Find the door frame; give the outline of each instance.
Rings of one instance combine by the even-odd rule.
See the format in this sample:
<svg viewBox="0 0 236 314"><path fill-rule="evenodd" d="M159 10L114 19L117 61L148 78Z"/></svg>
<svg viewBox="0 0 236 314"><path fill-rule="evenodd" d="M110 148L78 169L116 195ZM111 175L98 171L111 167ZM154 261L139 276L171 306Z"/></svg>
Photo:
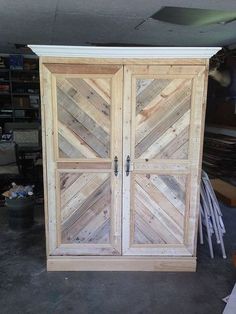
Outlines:
<svg viewBox="0 0 236 314"><path fill-rule="evenodd" d="M85 160L72 158L72 159L59 158L58 154L57 125L57 114L56 75L69 76L70 71L72 77L76 77L76 66L72 65L64 65L49 63L47 64L41 64L41 86L42 108L42 128L43 138L44 178L44 190L46 210L45 212L47 245L47 254L55 256L60 255L116 255L121 254L121 213L122 207L121 203L122 173L122 120L123 70L123 66L117 65L78 65L81 69L85 71L85 76L94 76L101 77L103 76L111 78L111 109L111 134L110 136L111 150L109 158L89 159ZM61 239L60 216L60 198L59 175L61 172L84 172L109 173L111 180L111 227L109 244L79 244L62 244ZM114 157L118 156L118 175L114 176ZM92 71L94 67L97 71L95 75ZM84 77L81 73L77 77ZM96 170L96 164L100 166Z"/></svg>
<svg viewBox="0 0 236 314"><path fill-rule="evenodd" d="M202 150L201 144L203 139L207 83L207 72L205 66L193 65L182 65L164 66L124 65L124 102L123 119L124 123L123 154L124 173L125 173L126 155L131 156L130 169L131 172L129 176L123 176L123 204L122 249L123 255L140 255L179 256L196 256L196 250L197 232L199 209L199 188L201 168ZM162 160L156 160L152 163L134 162L134 150L133 152L135 138L134 133L135 101L134 93L135 89L135 76L142 76L147 77L157 77L161 75L166 76L175 77L191 78L193 82L191 100L189 147L189 155L187 160ZM133 171L139 173L146 173L144 172L151 169L152 173L174 175L182 174L187 176L188 185L188 189L186 193L186 211L184 231L184 244L164 244L146 245L136 245L131 243L131 226L133 222L131 212L131 180ZM155 70L158 69L158 74Z"/></svg>

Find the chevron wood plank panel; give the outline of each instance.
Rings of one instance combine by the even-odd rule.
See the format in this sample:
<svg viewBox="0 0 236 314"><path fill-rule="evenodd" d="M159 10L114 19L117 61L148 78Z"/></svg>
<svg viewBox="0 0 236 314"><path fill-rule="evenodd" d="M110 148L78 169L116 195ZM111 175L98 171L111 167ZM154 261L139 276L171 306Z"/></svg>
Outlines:
<svg viewBox="0 0 236 314"><path fill-rule="evenodd" d="M135 135L135 158L146 159L165 158L188 159L188 142L190 122L190 115L192 79L136 79L136 102Z"/></svg>
<svg viewBox="0 0 236 314"><path fill-rule="evenodd" d="M47 227L47 237L49 238L48 255L58 260L69 259L73 264L81 260L84 265L89 261L89 268L93 267L90 261L102 261L104 257L112 265L131 260L134 267L137 260L150 260L168 261L189 259L195 265L196 230L198 214L197 200L200 157L200 151L204 106L204 81L207 77L205 61L167 60L163 63L132 60L124 64L128 60L116 60L112 66L112 59L107 63L85 59L74 59L64 65L62 60L49 59L42 67L48 70L44 71L42 100L45 122L46 162L48 202ZM115 172L118 159L118 173ZM144 261L142 269L148 264Z"/></svg>
<svg viewBox="0 0 236 314"><path fill-rule="evenodd" d="M57 91L58 132L58 137L59 157L64 158L85 159L110 158L111 112L111 78L91 78L69 77L67 76L62 78L58 77L56 81Z"/></svg>
<svg viewBox="0 0 236 314"><path fill-rule="evenodd" d="M196 164L191 161L196 157L199 161L200 156L193 153L195 149L191 135L194 131L200 143L201 130L198 126L199 120L194 119L195 111L202 111L202 103L198 98L200 94L195 93L198 80L204 81L204 67L172 66L144 66L126 65L124 75L126 82L124 116L124 143L123 147L125 156L130 156L130 170L129 175L123 177L123 188L124 194L123 207L130 209L122 212L124 216L123 225L123 255L170 255L187 256L192 255L194 244L192 240L195 231L190 224L194 219L196 223L197 204L192 202L192 181L196 184L197 178L192 176L193 168ZM201 88L201 98L204 92Z"/></svg>
<svg viewBox="0 0 236 314"><path fill-rule="evenodd" d="M134 177L132 186L134 187L131 193L133 193L133 218L132 220L134 225L130 227L134 230L133 239L133 243L138 244L183 244L184 238L184 224L186 209L186 201L185 197L186 185L186 176L143 174L136 174ZM180 177L181 183L178 181Z"/></svg>
<svg viewBox="0 0 236 314"><path fill-rule="evenodd" d="M62 172L60 175L60 182L61 194L60 198L61 210L61 228L62 232L61 237L62 238L61 243L110 243L110 233L111 202L110 175L107 173L74 173Z"/></svg>

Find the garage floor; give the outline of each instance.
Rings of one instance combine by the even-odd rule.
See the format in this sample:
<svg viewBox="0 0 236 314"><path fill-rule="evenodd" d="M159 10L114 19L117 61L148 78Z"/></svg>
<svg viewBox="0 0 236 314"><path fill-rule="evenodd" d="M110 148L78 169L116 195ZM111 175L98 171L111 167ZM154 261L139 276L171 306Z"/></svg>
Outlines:
<svg viewBox="0 0 236 314"><path fill-rule="evenodd" d="M215 314L222 313L225 305L221 299L230 293L236 280L235 271L232 265L231 255L236 249L236 209L222 207L227 233L225 237L225 243L229 259L223 260L220 256L220 250L215 251L217 256L213 261L209 257L207 246L199 247L198 258L198 269L196 273L108 272L46 272L45 261L44 229L42 215L42 209L38 208L35 213L37 222L33 228L26 232L16 232L8 230L5 209L0 207L0 313L5 314L42 313L46 314L63 313L89 313L93 314L128 313L163 314L167 313L192 314Z"/></svg>

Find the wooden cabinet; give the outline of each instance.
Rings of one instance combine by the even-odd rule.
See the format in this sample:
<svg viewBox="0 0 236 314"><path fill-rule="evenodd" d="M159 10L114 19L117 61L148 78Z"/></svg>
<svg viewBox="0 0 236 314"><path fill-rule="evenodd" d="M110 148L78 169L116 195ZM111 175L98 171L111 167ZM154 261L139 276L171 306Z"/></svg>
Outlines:
<svg viewBox="0 0 236 314"><path fill-rule="evenodd" d="M165 59L155 58L112 58L62 57L54 50L55 57L48 57L44 50L41 59L42 109L43 126L45 195L48 265L48 270L169 270L194 271L196 267L196 250L201 152L204 121L206 87L208 62L207 56L181 59L169 58ZM208 56L215 50L207 48ZM40 48L32 47L38 54ZM158 56L158 47L155 51Z"/></svg>

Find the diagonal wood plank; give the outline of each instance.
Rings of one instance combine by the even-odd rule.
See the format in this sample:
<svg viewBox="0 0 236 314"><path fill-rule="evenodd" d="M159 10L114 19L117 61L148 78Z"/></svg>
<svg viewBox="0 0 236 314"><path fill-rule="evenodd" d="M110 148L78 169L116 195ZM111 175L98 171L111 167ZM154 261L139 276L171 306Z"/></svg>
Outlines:
<svg viewBox="0 0 236 314"><path fill-rule="evenodd" d="M177 208L166 198L164 194L159 191L150 180L149 175L137 174L135 176L135 180L150 197L151 198L156 202L161 209L163 213L164 214L172 221L179 226L180 230L182 231L184 227L184 215L177 210Z"/></svg>
<svg viewBox="0 0 236 314"><path fill-rule="evenodd" d="M138 96L142 93L144 89L150 85L153 81L155 79L136 79L136 96Z"/></svg>
<svg viewBox="0 0 236 314"><path fill-rule="evenodd" d="M58 110L59 108L58 115L59 121L69 129L71 130L83 140L87 145L88 146L92 148L92 150L96 152L99 156L103 157L107 157L109 154L109 136L98 139L94 134L90 134L92 133L78 121L68 112L60 105L58 105Z"/></svg>
<svg viewBox="0 0 236 314"><path fill-rule="evenodd" d="M106 180L97 188L91 193L87 199L85 199L83 203L78 206L77 210L71 213L69 217L65 220L63 221L62 219L62 231L64 231L67 229L71 228L80 218L86 211L90 207L95 205L105 194L109 192L110 194L110 180L109 178Z"/></svg>
<svg viewBox="0 0 236 314"><path fill-rule="evenodd" d="M77 89L78 88L77 90L75 85L74 87L71 82L75 82L72 80L68 80L70 79L64 80L66 79L59 81L57 86L59 90L66 96L82 111L93 120L97 124L102 128L103 128L105 132L109 133L110 127L110 117L107 115L105 111L101 111L96 108L90 100L90 98L85 98L81 93L81 88L80 90L78 85Z"/></svg>
<svg viewBox="0 0 236 314"><path fill-rule="evenodd" d="M163 134L143 153L141 154L139 158L146 159L151 159L155 157L166 145L172 141L189 125L190 121L190 110L189 110L179 119Z"/></svg>
<svg viewBox="0 0 236 314"><path fill-rule="evenodd" d="M138 203L138 200L136 203L136 208L134 218L135 223L134 232L134 236L133 243L138 244L142 244L146 243L151 244L166 244L166 241L163 240L157 230L153 229L155 226L155 224L152 228L149 221L147 220L148 216L144 215L140 209L139 211L140 206L142 209L143 205Z"/></svg>
<svg viewBox="0 0 236 314"><path fill-rule="evenodd" d="M99 139L103 137L107 137L108 133L109 135L109 130L105 130L99 125L90 117L89 117L87 113L83 111L75 101L58 88L57 89L57 96L58 104L59 104L66 109L65 110L69 112L73 117L83 125L94 135Z"/></svg>
<svg viewBox="0 0 236 314"><path fill-rule="evenodd" d="M94 151L77 135L63 124L59 121L58 122L58 131L61 136L67 140L70 144L75 146L78 151L87 158L95 158L100 156Z"/></svg>
<svg viewBox="0 0 236 314"><path fill-rule="evenodd" d="M79 193L81 189L93 179L95 178L96 174L92 173L82 173L76 174L66 173L66 175L69 179L73 174L73 177L76 177L76 180L66 187L62 185L62 180L61 183L61 206L63 207L72 200L75 195ZM64 176L63 179L65 178Z"/></svg>
<svg viewBox="0 0 236 314"><path fill-rule="evenodd" d="M62 238L67 240L72 241L76 240L82 243L89 242L93 241L95 238L100 239L98 238L104 239L104 233L105 228L109 233L109 229L104 226L110 219L111 200L109 184L107 180L105 186L103 183L103 189L100 194L96 188L96 192L97 196L94 200L94 193L88 197L82 205L78 207L77 211L71 215L70 220L70 224L68 224L68 220L66 223L67 227L63 224L62 225L63 230L62 234ZM101 236L99 236L99 232L103 232Z"/></svg>
<svg viewBox="0 0 236 314"><path fill-rule="evenodd" d="M150 108L150 109L146 107L136 118L136 125L135 140L136 144L143 140L156 126L157 122L166 121L171 113L176 110L176 105L181 106L182 103L190 107L191 99L191 94L190 83L188 80L187 82L189 86L185 89L185 85L174 94L166 98L162 98L158 106L156 105Z"/></svg>
<svg viewBox="0 0 236 314"><path fill-rule="evenodd" d="M138 244L151 244L155 242L155 240L151 240L153 239L148 235L145 234L145 230L150 230L150 228L145 228L147 227L142 225L147 223L146 222L139 218L138 214L135 213L134 219L135 223L134 232L134 236L133 243ZM164 241L160 241L161 243L165 243Z"/></svg>
<svg viewBox="0 0 236 314"><path fill-rule="evenodd" d="M164 230L168 230L171 235L178 240L179 244L183 242L183 229L179 227L179 225L175 223L157 203L150 196L139 184L135 184L135 190L136 192L135 197L141 201L155 218L157 219Z"/></svg>
<svg viewBox="0 0 236 314"><path fill-rule="evenodd" d="M100 79L84 78L83 80L97 93L104 99L106 103L105 102L103 106L100 106L100 103L94 102L94 105L100 110L105 110L106 113L109 117L110 113L110 109L108 104L112 103L111 102L111 80L109 79Z"/></svg>
<svg viewBox="0 0 236 314"><path fill-rule="evenodd" d="M58 138L59 152L59 156L62 158L85 158L85 156L74 146L59 133L58 134Z"/></svg>
<svg viewBox="0 0 236 314"><path fill-rule="evenodd" d="M160 243L160 239L166 243L170 243L175 244L181 243L170 230L166 229L157 217L156 215L151 212L149 207L147 207L147 205L143 199L143 198L138 195L135 199L135 204L136 212L138 212L140 216L144 219L144 221L148 222L149 229L150 227L156 232L155 243ZM146 230L145 233L147 232Z"/></svg>
<svg viewBox="0 0 236 314"><path fill-rule="evenodd" d="M163 158L168 159L172 159L176 158L181 159L187 159L188 155L189 139L189 125L187 125L185 129L182 131L171 141L165 146L163 146L161 150L155 156L156 159L161 159Z"/></svg>
<svg viewBox="0 0 236 314"><path fill-rule="evenodd" d="M164 79L149 79L141 80L143 79L140 79L136 80L136 92L137 100L136 98L137 103L136 108L136 114L140 113L150 102L154 102L154 99L157 100L157 95L158 95L168 86L171 81L172 80Z"/></svg>
<svg viewBox="0 0 236 314"><path fill-rule="evenodd" d="M93 194L94 190L98 189L103 182L108 178L109 174L107 173L98 173L94 178L94 179L89 181L80 191L80 192L75 195L70 201L71 202L67 203L64 207L62 207L61 213L61 217L62 221L64 221L70 217L83 203L87 199Z"/></svg>
<svg viewBox="0 0 236 314"><path fill-rule="evenodd" d="M109 124L110 112L110 102L111 100L109 98L109 102L105 102L107 101L99 94L93 89L92 89L90 85L85 82L84 79L79 79L69 78L67 81L69 85L73 86L75 88L76 92L76 94L72 97L79 103L83 102L86 104L91 108L95 108L94 109L97 114L100 113L100 116L103 118L104 122ZM97 88L98 90L98 86L97 84Z"/></svg>
<svg viewBox="0 0 236 314"><path fill-rule="evenodd" d="M166 175L159 175L159 178L165 183L167 187L173 191L174 191L175 196L183 203L185 202L185 192L181 187L177 180L176 180L174 176Z"/></svg>
<svg viewBox="0 0 236 314"><path fill-rule="evenodd" d="M178 198L178 191L177 193L168 186L165 183L160 177L160 176L154 174L150 176L150 180L153 184L159 191L163 193L163 194L180 212L183 216L185 213L185 201Z"/></svg>
<svg viewBox="0 0 236 314"><path fill-rule="evenodd" d="M138 143L136 138L135 154L135 157L138 158L143 153L160 137L175 123L179 120L179 118L185 114L190 108L190 102L188 98L187 100L178 104L164 116L160 116L159 120L156 121L156 126L151 131L139 142ZM172 142L172 147L174 146Z"/></svg>

